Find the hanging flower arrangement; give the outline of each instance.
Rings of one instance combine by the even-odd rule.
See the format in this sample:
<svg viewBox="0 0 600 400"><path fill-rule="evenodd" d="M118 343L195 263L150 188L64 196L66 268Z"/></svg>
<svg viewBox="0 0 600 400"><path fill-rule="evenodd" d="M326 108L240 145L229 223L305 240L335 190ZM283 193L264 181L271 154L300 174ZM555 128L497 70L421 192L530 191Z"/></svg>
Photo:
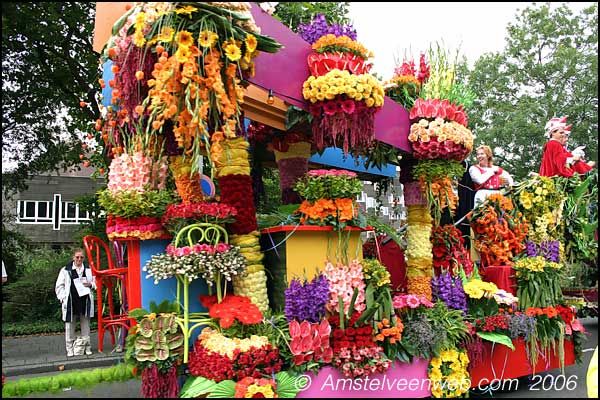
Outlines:
<svg viewBox="0 0 600 400"><path fill-rule="evenodd" d="M311 76L303 83L303 97L311 102L309 110L313 116L313 140L319 150L332 146L342 148L345 154L349 153L358 154L368 149L374 138L374 114L383 105L384 93L382 84L368 73L372 65L365 63L373 55L364 46L347 36L338 36L329 34L322 37L311 46L315 52L307 57Z"/></svg>
<svg viewBox="0 0 600 400"><path fill-rule="evenodd" d="M175 141L184 154L191 157L192 173L197 171L199 157L210 153L209 162L216 162L222 150L221 143L225 138L235 137L240 129L241 106L243 102L244 78L253 73L253 59L262 51L274 53L282 46L270 38L261 34L252 17L249 3L195 3L183 6L177 3L137 3L115 25L112 31L117 33L110 39L103 55L105 59L112 59L117 77L113 97L123 96L131 88L147 87L148 94L130 112L132 117L144 120L145 134L173 134ZM152 69L148 68L140 61L153 58Z"/></svg>

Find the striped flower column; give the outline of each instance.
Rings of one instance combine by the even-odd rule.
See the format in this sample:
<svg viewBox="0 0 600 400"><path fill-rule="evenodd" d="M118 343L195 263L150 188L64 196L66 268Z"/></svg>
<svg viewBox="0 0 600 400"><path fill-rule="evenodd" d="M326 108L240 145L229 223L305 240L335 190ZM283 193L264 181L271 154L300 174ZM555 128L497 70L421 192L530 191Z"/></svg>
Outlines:
<svg viewBox="0 0 600 400"><path fill-rule="evenodd" d="M433 261L432 244L430 240L432 228L432 218L427 208L426 202L422 195L421 188L419 182L413 181L404 185L404 198L408 213L407 244L407 249L406 253L407 261L407 287L409 294L424 295L428 300L432 300L431 281L433 274Z"/></svg>
<svg viewBox="0 0 600 400"><path fill-rule="evenodd" d="M311 144L308 142L297 142L288 144L288 151L284 152L275 150L274 152L280 175L280 187L282 195L282 204L298 204L302 201L299 195L294 191L293 186L308 170L308 160L311 154Z"/></svg>
<svg viewBox="0 0 600 400"><path fill-rule="evenodd" d="M234 294L249 297L254 304L258 306L263 313L269 310L269 304L267 294L266 277L262 260L264 256L259 245L259 235L253 198L252 179L250 175L250 168L248 154L249 143L242 137L226 139L222 142L222 151L215 163L220 191L221 202L230 206L235 207L237 211L236 222L228 225L228 231L231 232L230 244L238 246L247 263L246 273L242 276L235 277L233 281Z"/></svg>

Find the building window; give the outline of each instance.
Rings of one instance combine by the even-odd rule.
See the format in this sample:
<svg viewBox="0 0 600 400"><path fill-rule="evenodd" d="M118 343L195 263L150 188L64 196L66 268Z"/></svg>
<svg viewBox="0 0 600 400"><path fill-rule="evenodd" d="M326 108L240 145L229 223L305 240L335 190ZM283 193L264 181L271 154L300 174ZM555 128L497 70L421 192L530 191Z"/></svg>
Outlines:
<svg viewBox="0 0 600 400"><path fill-rule="evenodd" d="M79 204L74 202L64 201L61 212L61 224L78 224L82 221L86 221L90 219L89 213L79 209Z"/></svg>
<svg viewBox="0 0 600 400"><path fill-rule="evenodd" d="M53 220L52 217L52 202L46 201L27 201L19 200L18 203L17 223L30 224L51 224Z"/></svg>
<svg viewBox="0 0 600 400"><path fill-rule="evenodd" d="M72 202L62 202L62 207L54 207L61 204L59 195L57 202L47 201L19 200L17 206L17 224L56 224L55 229L60 229L60 224L78 224L83 221L87 221L91 219L89 213L79 208L79 204Z"/></svg>

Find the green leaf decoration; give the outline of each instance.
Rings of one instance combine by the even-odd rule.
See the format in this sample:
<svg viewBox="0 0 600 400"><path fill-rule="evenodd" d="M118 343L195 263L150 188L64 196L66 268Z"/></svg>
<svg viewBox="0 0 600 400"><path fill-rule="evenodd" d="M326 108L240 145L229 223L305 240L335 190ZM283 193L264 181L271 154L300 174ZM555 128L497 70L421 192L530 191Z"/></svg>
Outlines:
<svg viewBox="0 0 600 400"><path fill-rule="evenodd" d="M166 343L162 344L160 344L155 347L155 353L156 359L162 361L166 360L169 356L169 349Z"/></svg>
<svg viewBox="0 0 600 400"><path fill-rule="evenodd" d="M184 335L181 333L177 333L179 334L169 335L167 337L167 341L168 347L171 351L171 349L175 349L181 346L183 346L184 342Z"/></svg>
<svg viewBox="0 0 600 400"><path fill-rule="evenodd" d="M148 338L152 337L154 330L153 321L152 321L148 318L144 318L143 320L139 322L139 333L144 337Z"/></svg>
<svg viewBox="0 0 600 400"><path fill-rule="evenodd" d="M277 384L277 388L276 392L279 398L295 398L300 389L297 386L296 381L297 377L294 376L285 371L282 371L274 375Z"/></svg>
<svg viewBox="0 0 600 400"><path fill-rule="evenodd" d="M180 395L181 398L195 398L201 395L212 392L217 383L204 377L199 376L197 377L192 376L187 379L184 385L181 390Z"/></svg>
<svg viewBox="0 0 600 400"><path fill-rule="evenodd" d="M133 318L139 321L141 319L145 316L149 314L150 313L146 310L142 308L137 308L130 311L129 312L129 317L132 318Z"/></svg>
<svg viewBox="0 0 600 400"><path fill-rule="evenodd" d="M477 332L477 335L481 337L482 339L497 343L502 344L508 347L514 352L515 348L510 337L507 336L507 335L496 332Z"/></svg>
<svg viewBox="0 0 600 400"><path fill-rule="evenodd" d="M135 340L134 345L136 349L141 350L149 350L153 349L154 345L154 344L151 339L143 336L138 335Z"/></svg>
<svg viewBox="0 0 600 400"><path fill-rule="evenodd" d="M207 397L212 398L233 398L235 394L235 382L231 380L224 380L215 385L211 392Z"/></svg>

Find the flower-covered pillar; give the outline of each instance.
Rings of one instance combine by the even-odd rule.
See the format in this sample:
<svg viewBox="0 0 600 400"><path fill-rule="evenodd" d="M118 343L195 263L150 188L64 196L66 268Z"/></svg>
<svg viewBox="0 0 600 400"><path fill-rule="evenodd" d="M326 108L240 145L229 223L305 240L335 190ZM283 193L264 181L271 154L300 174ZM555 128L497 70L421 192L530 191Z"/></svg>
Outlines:
<svg viewBox="0 0 600 400"><path fill-rule="evenodd" d="M404 199L407 210L407 220L408 224L407 233L407 248L406 252L407 262L407 289L409 294L422 295L431 302L432 298L431 281L433 274L432 262L433 258L432 249L432 244L430 240L432 228L432 219L421 191L420 183L415 181L404 183Z"/></svg>
<svg viewBox="0 0 600 400"><path fill-rule="evenodd" d="M308 171L308 160L311 154L311 143L301 137L297 139L287 137L291 135L286 135L286 142L277 148L274 147L274 152L280 175L280 184L282 199L282 204L297 204L301 202L300 198L293 188L295 183ZM294 133L293 136L299 136Z"/></svg>
<svg viewBox="0 0 600 400"><path fill-rule="evenodd" d="M263 312L267 311L269 307L266 284L267 280L262 261L264 255L261 251L256 214L253 198L252 179L250 175L249 155L248 150L249 144L244 137L238 137L225 140L222 144L222 152L216 160L218 183L221 190L221 202L235 207L237 211L236 222L228 225L228 229L231 233L230 243L240 247L242 255L246 258L247 266L246 273L233 279L234 291L236 295L249 297L256 306Z"/></svg>

